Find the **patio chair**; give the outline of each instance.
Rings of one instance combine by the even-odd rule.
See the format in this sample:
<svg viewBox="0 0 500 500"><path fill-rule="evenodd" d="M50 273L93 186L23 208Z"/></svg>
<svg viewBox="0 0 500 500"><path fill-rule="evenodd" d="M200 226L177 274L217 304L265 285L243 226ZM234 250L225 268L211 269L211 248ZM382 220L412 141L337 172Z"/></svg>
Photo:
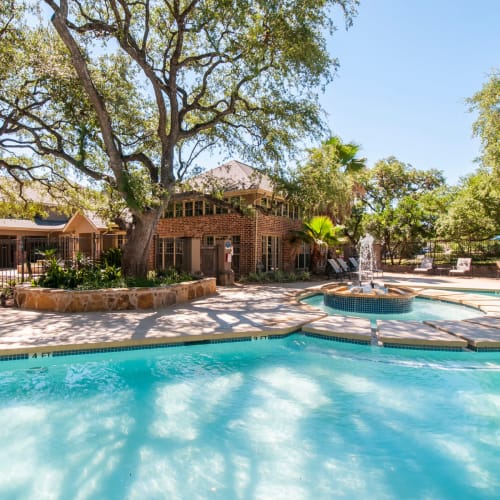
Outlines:
<svg viewBox="0 0 500 500"><path fill-rule="evenodd" d="M433 269L433 258L428 257L424 257L416 268L414 268L413 272L420 273L431 273Z"/></svg>
<svg viewBox="0 0 500 500"><path fill-rule="evenodd" d="M382 277L383 279L384 273L383 269L374 268L369 272L365 270L365 272L361 278L362 279L372 279L376 277ZM351 273L351 274L355 274L359 276L359 263L357 259L353 257L350 257L349 260L352 266Z"/></svg>
<svg viewBox="0 0 500 500"><path fill-rule="evenodd" d="M344 278L345 274L344 272L338 263L333 259L328 259L327 262L326 269L326 273L328 277L332 276L335 278L340 279Z"/></svg>
<svg viewBox="0 0 500 500"><path fill-rule="evenodd" d="M467 274L473 275L472 274L471 258L458 258L457 260L457 264L449 271L449 275L461 275L463 276Z"/></svg>
<svg viewBox="0 0 500 500"><path fill-rule="evenodd" d="M349 277L351 277L351 270L350 270L348 265L344 259L342 258L336 258L337 263L339 264L343 272Z"/></svg>

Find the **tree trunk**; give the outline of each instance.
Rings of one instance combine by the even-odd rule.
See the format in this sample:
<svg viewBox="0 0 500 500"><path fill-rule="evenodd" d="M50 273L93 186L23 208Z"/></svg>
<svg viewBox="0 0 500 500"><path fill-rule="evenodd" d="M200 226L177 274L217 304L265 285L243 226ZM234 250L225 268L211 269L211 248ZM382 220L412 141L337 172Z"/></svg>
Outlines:
<svg viewBox="0 0 500 500"><path fill-rule="evenodd" d="M310 269L313 274L319 274L319 269L321 258L321 249L316 243L312 245L311 256Z"/></svg>
<svg viewBox="0 0 500 500"><path fill-rule="evenodd" d="M150 255L150 251L154 233L161 214L161 208L133 214L133 221L127 232L127 240L123 249L122 266L122 270L125 276L140 277L146 277L148 269L148 262Z"/></svg>

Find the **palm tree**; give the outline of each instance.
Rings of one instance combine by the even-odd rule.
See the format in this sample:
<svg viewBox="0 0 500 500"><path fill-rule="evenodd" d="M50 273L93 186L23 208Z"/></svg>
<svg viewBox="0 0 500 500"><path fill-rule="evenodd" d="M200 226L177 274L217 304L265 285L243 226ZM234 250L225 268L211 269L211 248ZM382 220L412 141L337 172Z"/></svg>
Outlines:
<svg viewBox="0 0 500 500"><path fill-rule="evenodd" d="M366 168L366 158L362 158L356 157L360 150L360 145L353 142L345 143L337 136L332 136L331 138L323 142L322 148L333 158L335 158L338 163L343 169L343 173L348 174L358 173Z"/></svg>
<svg viewBox="0 0 500 500"><path fill-rule="evenodd" d="M332 221L328 216L316 216L303 222L303 228L293 233L291 239L292 243L300 241L311 244L311 256L310 271L317 274L322 264L322 258L326 253L329 247L339 245L344 241L341 235L342 230L342 226L335 226Z"/></svg>
<svg viewBox="0 0 500 500"><path fill-rule="evenodd" d="M351 208L360 191L359 179L366 169L366 159L358 156L361 147L353 142L345 143L336 135L321 143L320 147L312 148L308 151L308 157L305 163L297 167L296 171L292 174L290 182L283 185L292 201L303 207L305 213L312 215L327 215L337 224L343 224L344 220L349 216Z"/></svg>

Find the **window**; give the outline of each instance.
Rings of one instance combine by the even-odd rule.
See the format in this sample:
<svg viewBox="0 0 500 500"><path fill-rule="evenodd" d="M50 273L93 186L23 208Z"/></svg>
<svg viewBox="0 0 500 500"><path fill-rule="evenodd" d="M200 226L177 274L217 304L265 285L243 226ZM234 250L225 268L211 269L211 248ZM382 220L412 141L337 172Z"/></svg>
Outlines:
<svg viewBox="0 0 500 500"><path fill-rule="evenodd" d="M302 215L302 211L301 210L298 206L292 205L290 207L289 216L290 218L295 219L301 219Z"/></svg>
<svg viewBox="0 0 500 500"><path fill-rule="evenodd" d="M216 207L216 214L226 214L228 213L228 209L227 208L223 206L218 204ZM223 200L226 201L228 200Z"/></svg>
<svg viewBox="0 0 500 500"><path fill-rule="evenodd" d="M303 242L297 251L295 266L297 270L308 270L310 266L310 245Z"/></svg>
<svg viewBox="0 0 500 500"><path fill-rule="evenodd" d="M264 271L269 271L279 269L281 262L281 238L274 236L262 236L262 262Z"/></svg>
<svg viewBox="0 0 500 500"><path fill-rule="evenodd" d="M126 242L126 235L122 234L121 235L117 235L117 241L116 243L118 248L122 249L124 246Z"/></svg>
<svg viewBox="0 0 500 500"><path fill-rule="evenodd" d="M197 216L202 216L203 214L203 201L199 200L201 201L195 201L194 206L194 215Z"/></svg>
<svg viewBox="0 0 500 500"><path fill-rule="evenodd" d="M187 217L193 216L193 205L194 205L193 201L188 201L184 202L184 215Z"/></svg>
<svg viewBox="0 0 500 500"><path fill-rule="evenodd" d="M183 239L167 238L158 237L157 240L155 262L157 271L159 269L180 268L182 264L183 248Z"/></svg>
<svg viewBox="0 0 500 500"><path fill-rule="evenodd" d="M240 266L241 244L241 239L239 235L234 235L230 237L233 247L232 263L231 266L237 278L240 276Z"/></svg>
<svg viewBox="0 0 500 500"><path fill-rule="evenodd" d="M180 202L176 203L175 204L175 217L182 217L183 215L183 204Z"/></svg>
<svg viewBox="0 0 500 500"><path fill-rule="evenodd" d="M205 201L204 207L204 211L205 215L213 215L215 212L215 206L214 204L207 201Z"/></svg>
<svg viewBox="0 0 500 500"><path fill-rule="evenodd" d="M164 217L165 218L170 218L174 217L174 207L173 203L168 203L168 204L165 210Z"/></svg>

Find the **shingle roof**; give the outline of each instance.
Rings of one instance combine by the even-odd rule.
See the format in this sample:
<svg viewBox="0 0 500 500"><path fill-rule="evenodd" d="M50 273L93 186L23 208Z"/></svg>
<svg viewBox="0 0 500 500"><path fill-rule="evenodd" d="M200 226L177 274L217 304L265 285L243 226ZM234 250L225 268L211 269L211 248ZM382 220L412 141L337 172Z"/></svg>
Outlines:
<svg viewBox="0 0 500 500"><path fill-rule="evenodd" d="M190 184L194 187L203 190L216 186L226 191L252 190L259 189L270 192L274 191L272 181L268 175L244 163L235 160L231 160L215 168L201 174L191 179Z"/></svg>
<svg viewBox="0 0 500 500"><path fill-rule="evenodd" d="M62 230L65 226L67 222L44 220L38 218L33 220L19 219L0 219L0 232L2 229L15 230L24 230L53 231L58 231Z"/></svg>
<svg viewBox="0 0 500 500"><path fill-rule="evenodd" d="M32 220L26 219L17 219L13 218L5 219L0 219L0 230L22 230L41 231L45 232L50 231L63 231L79 213L78 212L70 218L63 216L55 219L36 217ZM98 230L104 230L108 227L105 222L98 216L94 214L85 212L80 215L84 217Z"/></svg>
<svg viewBox="0 0 500 500"><path fill-rule="evenodd" d="M58 204L57 199L42 186L34 186L24 185L22 188L22 195L24 199L29 200L34 203L43 205L47 207L56 207ZM10 192L19 195L19 186L11 179L2 176L0 179L4 192ZM0 192L0 201L6 197Z"/></svg>

